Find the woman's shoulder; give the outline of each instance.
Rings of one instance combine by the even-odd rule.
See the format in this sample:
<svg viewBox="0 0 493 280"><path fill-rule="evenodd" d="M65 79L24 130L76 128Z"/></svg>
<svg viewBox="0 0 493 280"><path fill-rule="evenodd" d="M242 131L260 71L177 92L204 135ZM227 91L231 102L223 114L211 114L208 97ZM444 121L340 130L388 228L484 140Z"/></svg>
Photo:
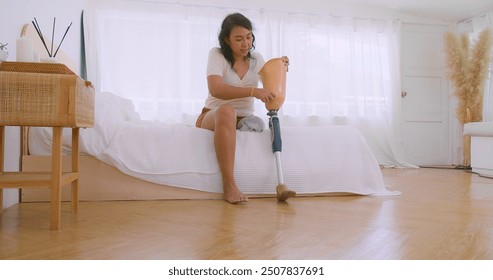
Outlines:
<svg viewBox="0 0 493 280"><path fill-rule="evenodd" d="M251 54L252 58L257 59L263 60L263 56L261 55L262 54L256 51L252 51Z"/></svg>
<svg viewBox="0 0 493 280"><path fill-rule="evenodd" d="M222 56L222 52L220 48L218 47L214 47L210 49L209 53L210 57L211 55L216 56L220 56L218 55Z"/></svg>
<svg viewBox="0 0 493 280"><path fill-rule="evenodd" d="M221 49L218 47L214 47L210 49L209 54L209 60L216 61L222 61L222 62L226 61L226 60L223 54Z"/></svg>
<svg viewBox="0 0 493 280"><path fill-rule="evenodd" d="M208 58L207 67L207 74L210 75L220 75L224 76L225 72L227 69L228 62L227 61L223 55L221 49L217 47L213 47L215 48L210 49Z"/></svg>
<svg viewBox="0 0 493 280"><path fill-rule="evenodd" d="M263 57L259 52L254 51L250 53L252 54L251 55L255 64L254 65L256 71L258 72L262 68L265 63L265 61Z"/></svg>

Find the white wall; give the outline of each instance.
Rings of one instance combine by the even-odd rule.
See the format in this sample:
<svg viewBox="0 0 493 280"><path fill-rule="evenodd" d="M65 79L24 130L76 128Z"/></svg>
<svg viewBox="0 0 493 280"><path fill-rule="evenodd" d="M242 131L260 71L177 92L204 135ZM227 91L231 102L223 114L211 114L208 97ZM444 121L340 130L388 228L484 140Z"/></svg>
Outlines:
<svg viewBox="0 0 493 280"><path fill-rule="evenodd" d="M73 24L63 43L61 48L77 62L77 67L80 67L80 23L81 13L85 6L86 0L45 0L41 1L37 0L1 0L0 9L0 40L3 44L8 43L9 57L8 61L15 61L16 54L15 49L15 44L16 40L20 35L23 25L32 21L36 17L45 36L51 33L51 27L53 22L53 18L57 17L57 28L64 30L72 21ZM7 127L6 132L6 140L5 171L19 171L20 146L20 129L17 127ZM14 204L18 203L18 190L12 189L8 189L4 191L4 208L8 207ZM60 39L55 39L55 44Z"/></svg>

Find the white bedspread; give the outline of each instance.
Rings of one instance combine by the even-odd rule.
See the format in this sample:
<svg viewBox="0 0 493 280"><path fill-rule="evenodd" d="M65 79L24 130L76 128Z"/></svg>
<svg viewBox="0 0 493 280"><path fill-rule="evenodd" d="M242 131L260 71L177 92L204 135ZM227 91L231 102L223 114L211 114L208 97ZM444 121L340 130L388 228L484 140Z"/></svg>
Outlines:
<svg viewBox="0 0 493 280"><path fill-rule="evenodd" d="M140 121L132 112L131 105L108 93L100 94L96 107L96 128L81 130L81 151L90 154L129 175L145 180L161 184L217 193L222 192L222 184L213 144L213 132L181 124L169 124L147 121ZM301 194L342 192L366 195L388 195L399 194L386 189L380 168L360 132L355 128L347 126L297 127L281 127L283 146L281 157L284 180L287 185ZM248 194L270 194L275 192L275 187L278 183L275 158L271 149L270 131L266 129L263 133L238 131L236 152L235 173L240 190ZM30 153L35 154L50 154L51 129L35 128L30 131ZM66 150L70 149L70 129L64 132L64 146Z"/></svg>

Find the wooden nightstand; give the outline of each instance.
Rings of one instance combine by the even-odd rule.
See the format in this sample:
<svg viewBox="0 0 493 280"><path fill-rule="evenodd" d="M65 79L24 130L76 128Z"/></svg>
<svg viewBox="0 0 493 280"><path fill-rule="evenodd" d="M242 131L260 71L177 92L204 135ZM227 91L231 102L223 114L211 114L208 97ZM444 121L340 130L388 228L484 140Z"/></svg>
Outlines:
<svg viewBox="0 0 493 280"><path fill-rule="evenodd" d="M3 199L2 194L4 188L51 188L51 201L50 230L60 229L61 209L61 187L71 183L71 201L72 211L76 212L78 207L79 151L79 127L92 127L94 123L94 89L89 83L82 80L75 75L0 71L0 210L1 212ZM52 167L51 172L4 172L5 126L40 126L53 128L52 161ZM62 132L64 127L72 128L71 172L62 172Z"/></svg>

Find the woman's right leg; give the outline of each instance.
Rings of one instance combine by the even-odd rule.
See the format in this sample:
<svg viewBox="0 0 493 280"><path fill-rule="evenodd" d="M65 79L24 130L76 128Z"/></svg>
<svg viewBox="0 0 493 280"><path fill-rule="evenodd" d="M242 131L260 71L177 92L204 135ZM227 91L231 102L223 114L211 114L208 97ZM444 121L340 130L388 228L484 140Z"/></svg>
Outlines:
<svg viewBox="0 0 493 280"><path fill-rule="evenodd" d="M248 197L239 191L234 178L234 167L236 143L236 127L237 117L235 109L228 105L223 105L217 109L207 112L201 123L200 127L214 131L214 143L216 154L222 177L225 200L231 203L236 203L248 201Z"/></svg>

